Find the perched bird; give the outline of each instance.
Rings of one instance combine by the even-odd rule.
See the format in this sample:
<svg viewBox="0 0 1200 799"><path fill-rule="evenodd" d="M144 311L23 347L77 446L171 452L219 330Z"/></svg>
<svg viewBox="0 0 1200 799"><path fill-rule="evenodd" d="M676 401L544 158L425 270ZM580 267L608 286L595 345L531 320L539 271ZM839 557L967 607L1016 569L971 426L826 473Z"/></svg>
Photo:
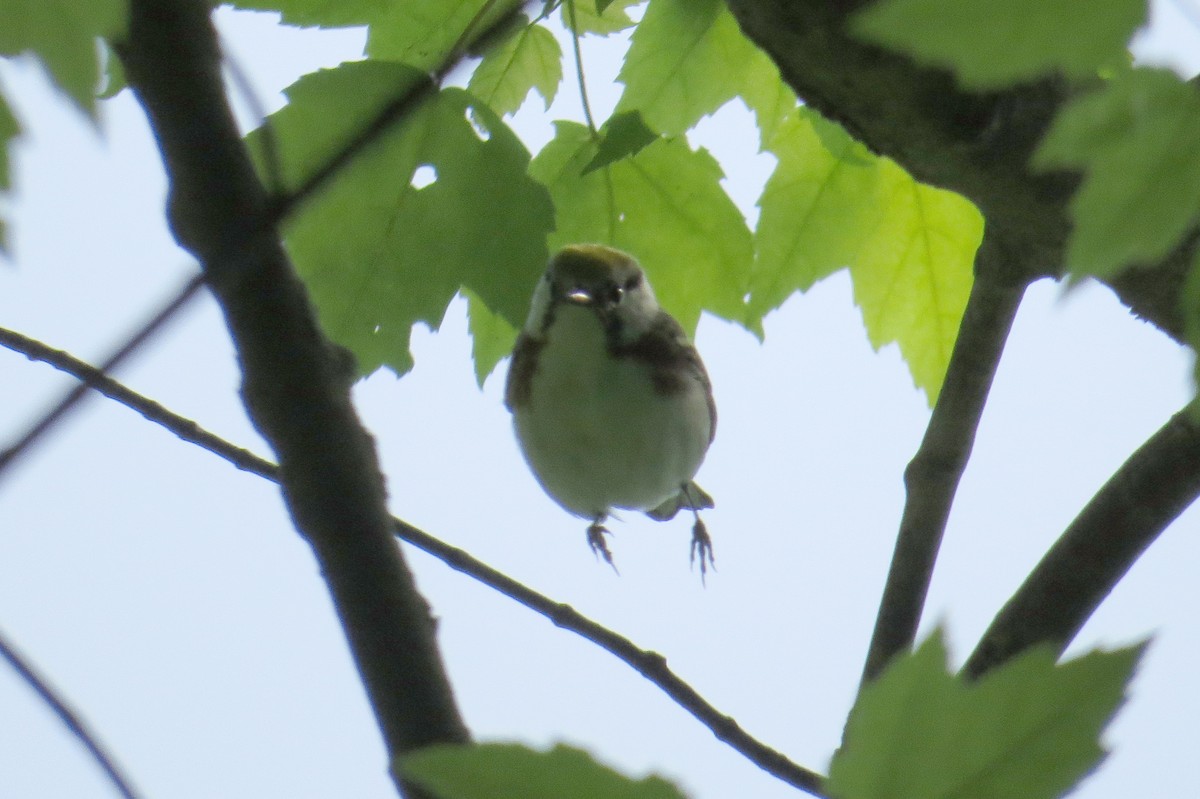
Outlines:
<svg viewBox="0 0 1200 799"><path fill-rule="evenodd" d="M713 561L711 541L697 511L713 507L713 499L692 481L715 434L716 412L709 379L699 355L676 320L659 306L649 282L633 256L603 245L581 244L566 247L553 256L532 297L529 315L515 346L507 378L506 405L513 415L516 436L531 470L547 494L571 514L591 520L586 534L593 551L613 565L603 523L613 509L638 510L661 522L673 518L681 508L694 511L692 558L699 556L702 577Z"/></svg>

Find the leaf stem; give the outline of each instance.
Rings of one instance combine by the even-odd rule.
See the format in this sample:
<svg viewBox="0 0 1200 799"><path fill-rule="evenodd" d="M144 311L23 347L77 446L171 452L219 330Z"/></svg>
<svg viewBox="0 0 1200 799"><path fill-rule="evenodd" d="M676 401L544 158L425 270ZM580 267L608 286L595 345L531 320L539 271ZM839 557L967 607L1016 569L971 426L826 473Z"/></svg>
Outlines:
<svg viewBox="0 0 1200 799"><path fill-rule="evenodd" d="M576 17L575 0L565 0L565 5L569 20L577 79L584 116L593 141L599 140L599 132L594 120L590 105L587 89Z"/></svg>

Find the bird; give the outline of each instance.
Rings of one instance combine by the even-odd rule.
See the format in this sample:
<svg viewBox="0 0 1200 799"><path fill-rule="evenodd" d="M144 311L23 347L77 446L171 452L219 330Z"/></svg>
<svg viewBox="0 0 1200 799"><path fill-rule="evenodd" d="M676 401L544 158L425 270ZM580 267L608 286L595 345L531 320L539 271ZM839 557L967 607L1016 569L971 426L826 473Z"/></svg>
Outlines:
<svg viewBox="0 0 1200 799"><path fill-rule="evenodd" d="M712 498L693 481L715 436L717 417L711 382L699 354L676 319L660 306L643 270L632 255L602 244L573 244L555 252L532 294L529 313L515 343L507 376L504 404L512 414L516 437L525 460L544 491L567 512L590 521L586 538L593 552L617 569L604 535L611 533L603 524L616 508L643 512L654 520L667 521L684 509L694 512L691 560L700 559L701 580L714 562L712 542L698 511L715 506Z"/></svg>

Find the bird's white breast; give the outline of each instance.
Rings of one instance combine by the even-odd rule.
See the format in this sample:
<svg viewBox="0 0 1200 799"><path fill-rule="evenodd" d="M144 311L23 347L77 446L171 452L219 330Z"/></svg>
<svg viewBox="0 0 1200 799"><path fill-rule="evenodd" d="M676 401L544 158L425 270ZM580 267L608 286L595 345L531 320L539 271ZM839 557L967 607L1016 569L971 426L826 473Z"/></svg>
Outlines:
<svg viewBox="0 0 1200 799"><path fill-rule="evenodd" d="M560 306L541 350L528 401L515 410L514 421L524 454L545 490L568 511L589 518L597 518L612 508L651 509L677 492L698 470L708 445L711 422L704 388L698 379L686 381L686 388L669 396L655 392L647 364L632 358L615 358L607 351L604 333L596 315L588 309L566 304Z"/></svg>

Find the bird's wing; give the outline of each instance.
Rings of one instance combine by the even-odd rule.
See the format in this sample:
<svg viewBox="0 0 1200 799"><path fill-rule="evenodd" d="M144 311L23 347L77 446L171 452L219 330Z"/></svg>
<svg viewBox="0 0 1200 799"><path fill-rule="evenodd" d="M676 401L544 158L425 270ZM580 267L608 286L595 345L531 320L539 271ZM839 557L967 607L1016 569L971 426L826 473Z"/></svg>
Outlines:
<svg viewBox="0 0 1200 799"><path fill-rule="evenodd" d="M515 344L507 376L505 396L505 405L510 412L515 412L518 406L525 404L530 399L532 379L537 367L537 354L544 345L543 341L521 331Z"/></svg>
<svg viewBox="0 0 1200 799"><path fill-rule="evenodd" d="M685 386L684 380L697 380L702 386L705 393L710 419L709 443L715 436L717 414L711 388L711 382L699 354L678 322L667 311L660 311L648 331L634 341L626 344L609 344L614 355L625 355L638 359L650 367L655 390L660 394L669 395L682 390Z"/></svg>

